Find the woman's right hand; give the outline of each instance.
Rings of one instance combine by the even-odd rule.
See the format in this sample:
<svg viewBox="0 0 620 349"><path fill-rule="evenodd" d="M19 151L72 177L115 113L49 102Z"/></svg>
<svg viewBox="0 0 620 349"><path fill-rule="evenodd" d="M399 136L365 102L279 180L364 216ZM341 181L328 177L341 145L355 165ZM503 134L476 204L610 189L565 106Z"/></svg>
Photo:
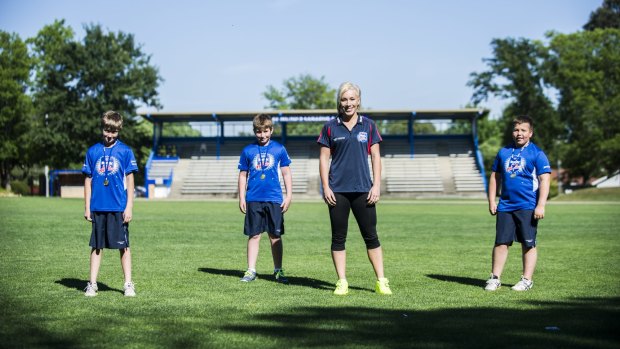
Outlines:
<svg viewBox="0 0 620 349"><path fill-rule="evenodd" d="M330 206L335 206L336 204L336 199L334 194L332 190L328 187L327 188L323 188L323 197L325 202Z"/></svg>

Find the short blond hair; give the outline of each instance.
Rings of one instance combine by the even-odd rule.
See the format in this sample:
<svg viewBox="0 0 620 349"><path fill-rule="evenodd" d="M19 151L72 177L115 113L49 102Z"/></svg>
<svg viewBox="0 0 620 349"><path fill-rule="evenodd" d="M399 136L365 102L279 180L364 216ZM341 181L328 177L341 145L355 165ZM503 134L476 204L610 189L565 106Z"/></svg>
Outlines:
<svg viewBox="0 0 620 349"><path fill-rule="evenodd" d="M113 132L117 132L121 130L123 125L123 118L121 114L115 111L110 110L104 113L101 118L101 127L105 130L109 130Z"/></svg>
<svg viewBox="0 0 620 349"><path fill-rule="evenodd" d="M265 128L272 129L273 129L273 123L272 118L270 115L266 114L257 114L253 119L253 127L254 131L260 130Z"/></svg>
<svg viewBox="0 0 620 349"><path fill-rule="evenodd" d="M361 89L355 84L351 82L343 82L339 87L337 97L337 107L338 113L340 113L341 107L341 99L343 94L348 91L351 90L355 91L358 96L359 101L359 105L358 108L361 108Z"/></svg>

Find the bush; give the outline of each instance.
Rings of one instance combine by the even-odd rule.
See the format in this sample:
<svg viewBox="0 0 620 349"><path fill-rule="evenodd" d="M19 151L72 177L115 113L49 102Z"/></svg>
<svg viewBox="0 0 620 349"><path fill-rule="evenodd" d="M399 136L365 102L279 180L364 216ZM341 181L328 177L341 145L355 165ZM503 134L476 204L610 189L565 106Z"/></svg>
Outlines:
<svg viewBox="0 0 620 349"><path fill-rule="evenodd" d="M30 195L30 188L27 183L26 181L14 180L10 182L11 190L13 193L24 196L26 195Z"/></svg>
<svg viewBox="0 0 620 349"><path fill-rule="evenodd" d="M550 186L548 198L552 198L558 196L559 194L559 190L558 183L557 179L551 179L550 184Z"/></svg>

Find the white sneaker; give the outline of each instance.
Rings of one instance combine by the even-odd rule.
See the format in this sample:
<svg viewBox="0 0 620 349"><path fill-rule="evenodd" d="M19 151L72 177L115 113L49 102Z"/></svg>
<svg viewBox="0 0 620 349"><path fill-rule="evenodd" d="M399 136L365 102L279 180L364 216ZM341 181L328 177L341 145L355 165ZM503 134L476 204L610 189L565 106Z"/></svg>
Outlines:
<svg viewBox="0 0 620 349"><path fill-rule="evenodd" d="M132 297L136 296L135 287L133 282L126 282L124 285L124 295L128 297Z"/></svg>
<svg viewBox="0 0 620 349"><path fill-rule="evenodd" d="M525 277L521 276L521 278L519 282L512 287L512 290L519 291L526 291L530 290L533 286L533 281L531 280L526 279Z"/></svg>
<svg viewBox="0 0 620 349"><path fill-rule="evenodd" d="M98 296L97 295L98 287L96 282L91 284L89 281L85 289L85 296L90 297Z"/></svg>
<svg viewBox="0 0 620 349"><path fill-rule="evenodd" d="M493 278L493 275L491 275L491 277L486 282L485 290L488 291L495 291L499 288L501 287L501 282L499 278Z"/></svg>

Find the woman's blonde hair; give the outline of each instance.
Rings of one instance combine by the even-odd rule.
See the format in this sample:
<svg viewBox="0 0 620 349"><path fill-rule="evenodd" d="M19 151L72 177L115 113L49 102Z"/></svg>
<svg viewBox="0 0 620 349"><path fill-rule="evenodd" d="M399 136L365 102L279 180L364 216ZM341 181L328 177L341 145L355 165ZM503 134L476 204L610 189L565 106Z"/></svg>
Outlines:
<svg viewBox="0 0 620 349"><path fill-rule="evenodd" d="M358 96L359 101L358 110L361 106L361 89L356 84L349 82L343 82L339 87L337 97L337 107L338 113L340 113L341 107L341 98L343 94L347 91L352 90L356 92Z"/></svg>

